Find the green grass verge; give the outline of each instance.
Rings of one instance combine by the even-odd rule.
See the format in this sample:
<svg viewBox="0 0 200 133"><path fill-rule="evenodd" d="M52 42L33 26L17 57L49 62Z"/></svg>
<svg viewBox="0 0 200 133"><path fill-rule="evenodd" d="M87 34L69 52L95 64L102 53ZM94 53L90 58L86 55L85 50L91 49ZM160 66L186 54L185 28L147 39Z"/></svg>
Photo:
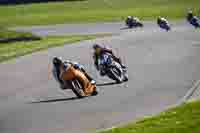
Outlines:
<svg viewBox="0 0 200 133"><path fill-rule="evenodd" d="M4 39L17 38L31 38L36 37L36 36L30 33L17 32L13 31L6 30L2 28L0 28L0 39Z"/></svg>
<svg viewBox="0 0 200 133"><path fill-rule="evenodd" d="M175 108L171 109L151 118L147 118L141 121L134 123L129 124L125 126L106 131L100 133L200 133L200 101L196 101L194 102L188 103Z"/></svg>
<svg viewBox="0 0 200 133"><path fill-rule="evenodd" d="M63 36L52 36L41 38L41 40L35 41L23 41L11 43L0 43L0 62L5 61L9 59L25 55L31 53L41 50L47 49L53 47L59 46L63 46L63 45L80 41L85 40L96 39L94 38L101 37L110 35L112 34L98 34L94 35L81 35Z"/></svg>
<svg viewBox="0 0 200 133"><path fill-rule="evenodd" d="M187 13L188 8L194 9L196 13L200 13L200 0L122 0L84 0L82 1L76 1L56 2L42 3L38 4L34 4L11 6L0 6L0 26L6 27L10 26L39 25L53 24L64 23L75 23L73 22L79 23L86 22L109 21L116 21L124 19L125 16L130 15L135 15L140 17L143 19L153 19L159 15L163 16L167 16L168 18L179 19L185 16L186 11Z"/></svg>

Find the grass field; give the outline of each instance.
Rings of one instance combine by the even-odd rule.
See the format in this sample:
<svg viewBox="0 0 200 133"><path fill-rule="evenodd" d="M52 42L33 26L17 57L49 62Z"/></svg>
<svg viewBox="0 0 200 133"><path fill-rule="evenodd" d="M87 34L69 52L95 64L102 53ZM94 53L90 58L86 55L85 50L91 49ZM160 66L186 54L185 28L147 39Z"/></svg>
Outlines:
<svg viewBox="0 0 200 133"><path fill-rule="evenodd" d="M18 33L20 32L11 31L1 28L0 29L0 39L4 39L15 38L31 38L36 37L36 36L30 33L20 33L22 32Z"/></svg>
<svg viewBox="0 0 200 133"><path fill-rule="evenodd" d="M5 61L9 59L25 55L31 53L41 50L42 50L53 47L62 46L66 44L72 43L84 40L96 39L94 38L106 36L109 34L98 34L96 35L77 35L69 36L65 36L45 37L40 39L42 40L34 41L22 41L11 43L0 43L0 62Z"/></svg>
<svg viewBox="0 0 200 133"><path fill-rule="evenodd" d="M79 23L86 22L109 21L116 21L124 19L125 16L130 15L135 15L140 17L143 19L152 19L159 15L163 16L167 16L168 18L179 19L185 16L185 14L189 8L194 9L196 13L200 13L200 0L83 0L81 1L52 2L37 4L20 5L14 6L15 5L9 6L0 6L0 26L6 27L11 26L37 25L55 24L66 23Z"/></svg>
<svg viewBox="0 0 200 133"><path fill-rule="evenodd" d="M197 101L189 103L183 105L176 108L174 108L160 114L160 115L152 117L153 118L147 118L141 121L127 125L122 127L116 128L113 129L108 131L102 132L100 133L200 133L200 101Z"/></svg>

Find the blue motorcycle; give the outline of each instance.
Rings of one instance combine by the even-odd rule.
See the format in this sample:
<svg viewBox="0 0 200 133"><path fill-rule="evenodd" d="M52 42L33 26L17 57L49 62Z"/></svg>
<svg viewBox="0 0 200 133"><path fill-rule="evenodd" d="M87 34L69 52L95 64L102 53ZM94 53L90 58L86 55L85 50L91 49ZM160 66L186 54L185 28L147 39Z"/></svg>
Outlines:
<svg viewBox="0 0 200 133"><path fill-rule="evenodd" d="M127 70L123 69L119 63L113 60L112 56L108 54L103 54L101 58L100 59L100 75L104 76L107 75L110 79L114 80L118 83L120 83L124 81L128 81L128 77Z"/></svg>
<svg viewBox="0 0 200 133"><path fill-rule="evenodd" d="M171 29L170 25L168 24L170 23L162 22L158 24L160 27L161 28L167 30L165 31L170 31Z"/></svg>
<svg viewBox="0 0 200 133"><path fill-rule="evenodd" d="M136 27L134 28L139 27L143 27L143 23L139 21L135 21L127 19L125 22L127 24L125 25L129 27L127 28L133 28Z"/></svg>
<svg viewBox="0 0 200 133"><path fill-rule="evenodd" d="M188 22L196 28L200 28L200 23L198 18L196 17L192 17L194 18L190 18L192 19Z"/></svg>

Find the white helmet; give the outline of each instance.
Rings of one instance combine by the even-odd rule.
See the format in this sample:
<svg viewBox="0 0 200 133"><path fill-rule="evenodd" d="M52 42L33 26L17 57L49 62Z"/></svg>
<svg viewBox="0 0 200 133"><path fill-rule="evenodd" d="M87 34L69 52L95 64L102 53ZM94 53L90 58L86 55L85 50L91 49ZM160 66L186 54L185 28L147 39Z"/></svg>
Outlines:
<svg viewBox="0 0 200 133"><path fill-rule="evenodd" d="M126 18L130 19L133 17L129 16Z"/></svg>
<svg viewBox="0 0 200 133"><path fill-rule="evenodd" d="M188 14L192 14L193 12L190 8L188 11Z"/></svg>

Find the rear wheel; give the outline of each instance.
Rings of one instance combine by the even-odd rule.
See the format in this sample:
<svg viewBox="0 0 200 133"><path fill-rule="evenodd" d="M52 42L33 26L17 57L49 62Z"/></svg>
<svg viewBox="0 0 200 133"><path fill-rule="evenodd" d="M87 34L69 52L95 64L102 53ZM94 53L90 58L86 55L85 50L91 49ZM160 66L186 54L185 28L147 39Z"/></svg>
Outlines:
<svg viewBox="0 0 200 133"><path fill-rule="evenodd" d="M81 84L78 80L73 80L72 83L72 90L78 98L83 98L84 97L84 93L83 88Z"/></svg>

